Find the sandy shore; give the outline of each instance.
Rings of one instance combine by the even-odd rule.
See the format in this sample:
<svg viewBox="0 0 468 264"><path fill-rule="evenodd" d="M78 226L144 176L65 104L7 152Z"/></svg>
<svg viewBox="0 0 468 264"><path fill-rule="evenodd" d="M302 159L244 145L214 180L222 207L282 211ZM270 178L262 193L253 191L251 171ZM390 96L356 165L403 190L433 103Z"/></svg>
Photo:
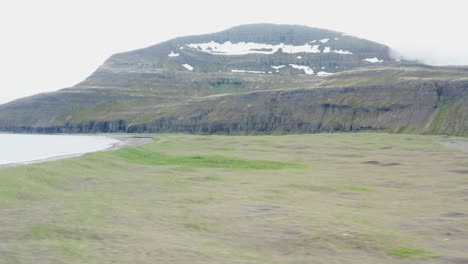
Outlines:
<svg viewBox="0 0 468 264"><path fill-rule="evenodd" d="M88 135L91 136L104 136L113 139L119 140L119 142L114 144L109 148L97 151L97 152L102 151L114 150L126 146L139 146L147 144L152 142L154 137L152 136L138 136L134 135L114 134L116 135L110 134L102 134L94 135ZM80 153L68 155L57 156L44 159L35 160L31 161L14 163L4 164L0 164L0 168L12 167L42 162L49 161L64 159L68 158L81 156L90 152ZM82 135L85 136L87 135Z"/></svg>
<svg viewBox="0 0 468 264"><path fill-rule="evenodd" d="M111 135L113 134L108 135L104 134L100 134L99 136L104 136L113 139L119 140L120 142L115 144L110 148L106 150L108 150L117 149L126 146L139 146L151 143L153 141L154 137L155 136L147 136L127 135L121 134Z"/></svg>

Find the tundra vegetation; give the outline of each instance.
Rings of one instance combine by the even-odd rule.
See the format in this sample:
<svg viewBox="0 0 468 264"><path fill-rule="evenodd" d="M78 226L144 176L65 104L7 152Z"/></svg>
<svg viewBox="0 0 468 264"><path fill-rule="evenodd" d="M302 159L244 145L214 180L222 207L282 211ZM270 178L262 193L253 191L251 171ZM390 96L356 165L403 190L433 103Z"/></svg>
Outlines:
<svg viewBox="0 0 468 264"><path fill-rule="evenodd" d="M80 157L0 169L0 264L26 263L300 263L467 263L468 227L468 153L445 146L455 142L467 142L467 138L379 133L335 133L277 136L205 136L175 134L157 135L154 141L147 145L89 154Z"/></svg>

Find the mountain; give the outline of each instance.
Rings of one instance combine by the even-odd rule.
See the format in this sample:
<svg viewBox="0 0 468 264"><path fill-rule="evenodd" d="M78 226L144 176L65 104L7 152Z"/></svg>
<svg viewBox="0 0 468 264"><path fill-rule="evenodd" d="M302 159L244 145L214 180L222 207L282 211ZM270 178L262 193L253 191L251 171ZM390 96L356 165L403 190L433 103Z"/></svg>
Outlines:
<svg viewBox="0 0 468 264"><path fill-rule="evenodd" d="M384 45L333 31L294 25L255 24L235 27L218 33L204 35L181 37L142 49L113 55L87 79L73 87L17 100L0 106L0 130L20 132L175 132L220 133L255 132L270 133L278 131L292 132L351 131L370 129L424 133L441 133L463 135L467 133L467 69L454 67L431 67L408 61L392 58L390 48Z"/></svg>
<svg viewBox="0 0 468 264"><path fill-rule="evenodd" d="M373 64L387 64L395 61L389 55L389 48L384 45L351 36L338 32L302 26L259 24L236 27L222 32L212 34L177 38L163 43L139 50L117 54L108 59L100 70L158 70L206 72L238 72L247 71L276 74L307 74L311 75L331 73Z"/></svg>

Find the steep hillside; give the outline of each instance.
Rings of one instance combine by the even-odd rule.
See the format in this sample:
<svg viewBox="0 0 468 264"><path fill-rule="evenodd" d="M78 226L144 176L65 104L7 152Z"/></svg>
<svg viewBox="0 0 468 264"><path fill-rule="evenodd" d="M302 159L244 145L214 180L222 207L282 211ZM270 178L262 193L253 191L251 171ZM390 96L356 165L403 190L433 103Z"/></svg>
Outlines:
<svg viewBox="0 0 468 264"><path fill-rule="evenodd" d="M217 96L193 99L182 104L165 109L155 121L149 123L131 126L127 129L131 132L141 132L145 131L162 132L217 133L261 133L284 132L288 133L301 132L322 132L376 130L395 132L468 135L468 80L446 81L421 82L410 86L399 84L360 86L352 86L344 88L317 88L286 90L262 91L236 95Z"/></svg>
<svg viewBox="0 0 468 264"><path fill-rule="evenodd" d="M182 102L188 99L216 94L230 94L269 89L285 89L301 87L308 87L320 81L321 77L312 78L305 76L272 76L241 73L195 73L175 72L155 73L133 72L123 72L110 76L106 73L102 72L94 74L81 84L79 86L50 93L41 94L17 100L0 106L0 129L9 130L15 126L21 131L21 127L41 127L60 126L66 123L80 124L84 122L118 120L124 120L128 123L139 123L147 121L146 116L151 115L161 108Z"/></svg>
<svg viewBox="0 0 468 264"><path fill-rule="evenodd" d="M466 81L468 72L465 68L430 67L392 59L387 46L334 31L301 26L257 24L236 27L222 32L206 35L182 37L139 50L113 55L92 75L74 87L21 99L0 106L0 130L22 132L141 132L176 131L204 133L273 132L277 131L302 132L373 129L396 131L466 134Z"/></svg>

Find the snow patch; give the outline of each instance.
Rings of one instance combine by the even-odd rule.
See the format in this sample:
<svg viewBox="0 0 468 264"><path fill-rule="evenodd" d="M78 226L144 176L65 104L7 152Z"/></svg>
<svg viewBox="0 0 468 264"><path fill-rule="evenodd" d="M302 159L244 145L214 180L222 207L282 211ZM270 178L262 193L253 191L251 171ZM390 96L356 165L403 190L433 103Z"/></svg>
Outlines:
<svg viewBox="0 0 468 264"><path fill-rule="evenodd" d="M231 70L231 72L236 73L251 73L262 74L265 72L259 71L255 71L241 70L237 70L233 69L235 70Z"/></svg>
<svg viewBox="0 0 468 264"><path fill-rule="evenodd" d="M334 40L339 40L339 38L335 37Z"/></svg>
<svg viewBox="0 0 468 264"><path fill-rule="evenodd" d="M183 50L185 48L182 46L178 49Z"/></svg>
<svg viewBox="0 0 468 264"><path fill-rule="evenodd" d="M330 39L326 38L324 39L318 40L324 44L328 42L329 40Z"/></svg>
<svg viewBox="0 0 468 264"><path fill-rule="evenodd" d="M190 71L193 71L194 68L190 65L188 64L182 64L183 67Z"/></svg>
<svg viewBox="0 0 468 264"><path fill-rule="evenodd" d="M302 56L297 56L297 59L302 59Z"/></svg>
<svg viewBox="0 0 468 264"><path fill-rule="evenodd" d="M323 71L319 71L321 72L317 72L317 76L328 76L334 74L332 73L327 72Z"/></svg>
<svg viewBox="0 0 468 264"><path fill-rule="evenodd" d="M329 52L340 54L353 54L352 52L344 50L331 50L331 48L329 47L325 47L323 51L323 53L331 53Z"/></svg>
<svg viewBox="0 0 468 264"><path fill-rule="evenodd" d="M181 54L176 53L175 54L172 50L171 53L167 56L172 57L177 57Z"/></svg>
<svg viewBox="0 0 468 264"><path fill-rule="evenodd" d="M363 60L371 63L380 63L384 61L382 60L380 60L376 57L372 58L367 58Z"/></svg>
<svg viewBox="0 0 468 264"><path fill-rule="evenodd" d="M281 69L282 68L287 66L285 65L273 66L273 64L271 67L277 70Z"/></svg>
<svg viewBox="0 0 468 264"><path fill-rule="evenodd" d="M344 50L333 50L332 52L339 54L354 54L352 52Z"/></svg>
<svg viewBox="0 0 468 264"><path fill-rule="evenodd" d="M320 53L319 46L320 45L315 45L306 44L299 46L287 45L283 45L282 49L283 53L291 53L289 54L296 53Z"/></svg>
<svg viewBox="0 0 468 264"><path fill-rule="evenodd" d="M308 66L299 65L293 64L288 64L295 69L304 70L305 74L309 75L313 75L314 73L313 69L312 69Z"/></svg>
<svg viewBox="0 0 468 264"><path fill-rule="evenodd" d="M283 53L320 53L319 45L313 45L306 43L303 45L297 45L299 46L291 45L283 44L283 43L275 45L260 43L249 42L245 42L233 43L229 41L223 43L219 43L212 41L207 43L201 43L187 44L188 47L192 48L208 53L218 55L235 55L258 54L273 54L277 52L281 49Z"/></svg>

